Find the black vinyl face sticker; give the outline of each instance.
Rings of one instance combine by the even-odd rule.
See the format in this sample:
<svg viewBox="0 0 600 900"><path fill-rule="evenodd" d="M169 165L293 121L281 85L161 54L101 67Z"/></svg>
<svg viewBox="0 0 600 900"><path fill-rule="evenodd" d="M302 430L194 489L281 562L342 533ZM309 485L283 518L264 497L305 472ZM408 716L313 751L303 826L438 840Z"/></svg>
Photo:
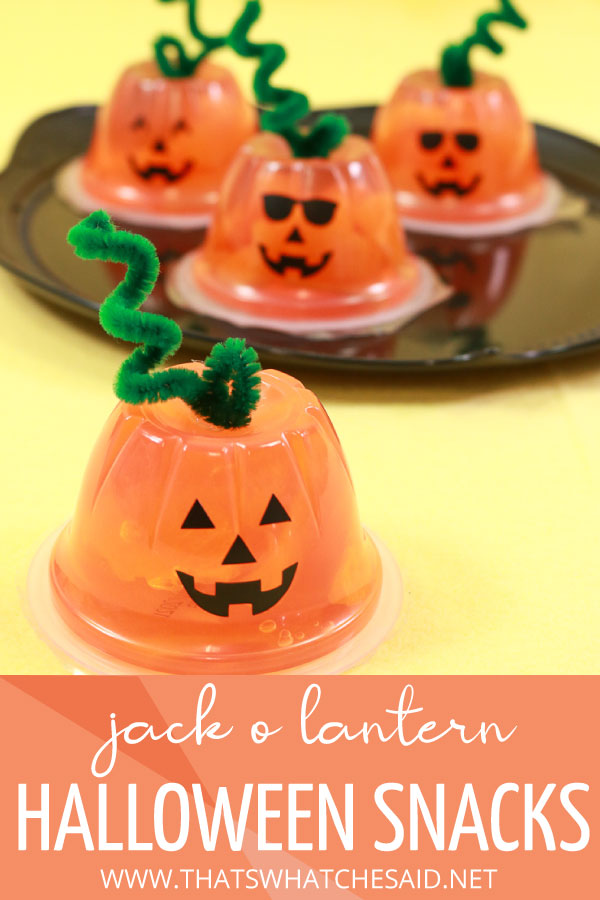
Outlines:
<svg viewBox="0 0 600 900"><path fill-rule="evenodd" d="M433 150L440 146L443 140L444 136L442 132L431 131L433 132L423 132L420 136L420 142L423 149L428 150Z"/></svg>
<svg viewBox="0 0 600 900"><path fill-rule="evenodd" d="M419 147L427 154L432 154L436 151L440 151L439 157L436 156L435 168L441 168L450 175L461 168L461 155L470 154L478 149L480 142L479 136L474 132L463 132L447 133L439 131L423 131L418 136ZM451 192L457 197L463 197L472 193L481 182L481 174L475 174L466 182L456 177L427 177L421 172L417 172L415 177L420 186L432 196L438 197Z"/></svg>
<svg viewBox="0 0 600 900"><path fill-rule="evenodd" d="M308 200L300 200L283 194L264 194L263 199L264 213L268 219L274 222L284 222L291 214L295 206L301 206L306 224L319 227L328 225L333 218L337 207L337 202L319 198L312 198ZM290 269L295 270L304 278L314 275L322 270L332 256L331 252L324 253L318 262L311 264L305 255L299 255L295 253L283 253L278 256L270 253L266 245L261 243L258 248L264 263L275 273L282 276ZM295 244L305 244L305 237L297 225L291 229L286 238L286 243Z"/></svg>
<svg viewBox="0 0 600 900"><path fill-rule="evenodd" d="M302 206L304 215L307 221L315 225L327 225L333 217L337 206L335 202L318 198L302 201L285 195L275 194L268 194L263 196L263 202L265 213L270 220L281 221L288 218L296 204Z"/></svg>
<svg viewBox="0 0 600 900"><path fill-rule="evenodd" d="M169 151L168 143L164 136L158 136L148 139L148 152L153 159L152 163L140 164L131 154L128 158L128 162L135 175L145 181L156 180L161 180L168 184L175 183L184 178L193 169L193 160L186 160L177 167L169 163L167 155ZM185 119L180 118L172 125L171 132L175 135L189 131L189 127ZM147 129L148 123L144 116L139 116L133 120L131 127L133 131L142 131Z"/></svg>
<svg viewBox="0 0 600 900"><path fill-rule="evenodd" d="M463 150L467 152L472 152L477 149L479 142L479 138L477 134L470 132L460 132L453 135L458 146Z"/></svg>
<svg viewBox="0 0 600 900"><path fill-rule="evenodd" d="M262 589L260 579L234 582L216 582L214 593L206 593L196 589L194 576L178 570L177 575L183 587L193 602L206 612L221 617L228 617L230 605L249 604L252 609L252 616L266 611L279 602L291 586L299 563L294 563L283 570L280 584L276 587L266 590ZM238 534L220 563L224 566L257 564L257 560L243 537ZM195 500L182 524L181 529L215 529L214 525L208 514L199 501ZM291 518L277 497L273 493L258 524L262 526L276 525L285 522L290 522Z"/></svg>

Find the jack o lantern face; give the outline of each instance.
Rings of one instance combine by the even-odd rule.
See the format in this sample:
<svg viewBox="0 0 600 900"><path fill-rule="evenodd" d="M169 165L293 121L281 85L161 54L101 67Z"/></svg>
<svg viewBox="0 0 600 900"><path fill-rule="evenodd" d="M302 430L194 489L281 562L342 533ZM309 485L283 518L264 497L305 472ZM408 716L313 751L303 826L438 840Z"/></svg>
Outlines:
<svg viewBox="0 0 600 900"><path fill-rule="evenodd" d="M263 201L265 216L273 222L283 222L287 223L284 227L287 233L283 240L289 247L290 253L282 253L276 258L270 257L268 248L264 243L259 244L259 251L266 265L277 274L283 276L289 271L297 272L301 278L312 276L321 271L331 258L332 251L324 252L319 261L311 263L306 256L292 255L291 250L303 249L292 245L303 245L307 239L302 232L306 233L311 225L320 227L329 223L333 216L337 205L335 201L317 198L306 200L300 200L281 194L264 194ZM296 224L291 217L295 207L302 207L304 221Z"/></svg>
<svg viewBox="0 0 600 900"><path fill-rule="evenodd" d="M280 584L270 589L262 590L260 580L252 580L234 583L226 581L216 583L214 593L210 594L200 591L195 587L194 576L177 570L177 575L182 585L192 600L205 611L218 616L228 616L230 605L250 604L254 615L265 612L280 601L292 584L297 568L298 563L293 563L283 570ZM256 564L256 559L239 533L222 561L223 566ZM211 520L197 499L182 525L182 529L206 529L215 527ZM276 524L282 522L289 522L290 518L277 497L273 493L260 522L261 526Z"/></svg>
<svg viewBox="0 0 600 900"><path fill-rule="evenodd" d="M460 198L471 194L480 184L482 177L480 172L470 173L465 180L464 173L465 164L461 157L463 153L470 154L477 150L480 142L477 134L473 132L457 132L452 135L437 131L421 132L418 138L420 146L430 158L428 172L418 171L415 177L424 190L435 198L449 192ZM436 169L438 177L430 181L430 173ZM452 177L457 173L458 177Z"/></svg>
<svg viewBox="0 0 600 900"><path fill-rule="evenodd" d="M108 103L98 114L90 147L83 161L82 186L91 196L108 205L160 213L194 214L213 207L216 202L218 189L228 165L240 146L257 128L256 114L243 97L237 84L226 70L205 61L193 76L182 78L166 78L152 62L132 66L122 75Z"/></svg>
<svg viewBox="0 0 600 900"><path fill-rule="evenodd" d="M373 140L396 191L401 213L407 220L416 219L465 222L488 221L516 216L533 209L543 201L543 178L538 163L533 130L523 117L506 81L478 72L471 88L446 87L435 70L412 73L402 81L392 99L377 111L373 126Z"/></svg>
<svg viewBox="0 0 600 900"><path fill-rule="evenodd" d="M180 140L184 133L190 134L191 128L184 118L178 118L172 125L168 123L164 133L158 135L152 134L148 120L143 116L137 116L131 126L132 130L137 133L147 141L146 146L138 153L134 148L128 157L128 162L134 175L147 182L173 184L188 176L194 167L194 158L181 158L181 150L178 159L174 153L176 143L184 143Z"/></svg>
<svg viewBox="0 0 600 900"><path fill-rule="evenodd" d="M352 484L338 438L320 402L296 380L277 371L261 371L261 398L249 425L229 432L198 418L182 400L136 406L118 404L92 453L73 520L57 540L50 573L57 612L76 633L97 649L135 665L172 672L247 673L283 669L315 658L355 636L374 612L381 581L381 566L377 550L361 526ZM202 371L202 365L194 362L190 367Z"/></svg>
<svg viewBox="0 0 600 900"><path fill-rule="evenodd" d="M286 320L342 319L350 313L357 315L396 304L413 290L417 276L416 262L407 253L392 194L382 168L368 141L351 135L327 158L294 158L286 141L278 135L266 133L254 137L238 154L223 185L219 206L205 244L198 250L194 263L194 280L208 297L233 309L249 311L253 316Z"/></svg>

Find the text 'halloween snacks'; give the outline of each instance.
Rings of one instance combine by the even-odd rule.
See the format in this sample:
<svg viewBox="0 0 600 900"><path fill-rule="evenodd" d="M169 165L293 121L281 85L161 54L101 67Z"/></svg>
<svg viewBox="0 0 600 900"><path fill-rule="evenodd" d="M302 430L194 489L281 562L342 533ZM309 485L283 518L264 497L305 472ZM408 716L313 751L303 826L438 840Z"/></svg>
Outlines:
<svg viewBox="0 0 600 900"><path fill-rule="evenodd" d="M196 0L185 0L188 7L188 23L190 34L200 49L195 55L189 55L178 38L163 35L154 43L155 59L130 66L121 76L107 104L98 111L90 146L85 155L65 168L58 179L58 191L77 208L88 211L100 205L122 220L182 228L203 225L209 220L218 197L219 186L229 163L240 145L257 129L256 112L245 99L233 75L207 58L213 51L227 45L227 36L210 37L201 30L197 21Z"/></svg>
<svg viewBox="0 0 600 900"><path fill-rule="evenodd" d="M244 326L258 326L311 337L393 328L428 304L434 291L429 271L407 251L388 180L370 143L362 137L347 134L348 125L340 116L324 115L309 127L298 123L311 109L305 94L271 85L271 77L285 59L285 49L279 44L250 42L248 32L261 11L258 3L251 1L231 32L230 44L238 54L259 60L253 83L260 108L262 132L249 140L237 154L223 182L219 204L205 243L175 267L169 281L169 294L178 305Z"/></svg>
<svg viewBox="0 0 600 900"><path fill-rule="evenodd" d="M500 22L524 29L527 24L509 0L499 0L499 12L486 12L478 18L474 31L459 44L448 46L442 54L439 70L420 70L402 79L391 100L377 110L373 127L373 140L395 190L401 216L411 230L435 230L462 235L512 230L543 222L552 217L560 198L558 185L542 173L539 164L533 127L524 117L508 84L502 78L471 69L470 52L480 45L497 54L503 53L503 47L489 30Z"/></svg>
<svg viewBox="0 0 600 900"><path fill-rule="evenodd" d="M181 330L171 319L138 310L155 283L159 264L153 247L145 238L115 229L106 213L95 212L72 229L68 236L78 256L126 263L127 274L101 307L100 321L108 333L139 345L121 366L114 388L121 400L107 422L90 458L73 518L40 552L32 567L27 593L32 616L46 637L83 670L99 672L247 673L297 670L334 671L348 667L373 650L395 619L401 590L390 554L360 524L353 487L338 437L321 403L299 381L278 371L260 369L256 353L238 338L215 346L206 360L154 371L181 343Z"/></svg>

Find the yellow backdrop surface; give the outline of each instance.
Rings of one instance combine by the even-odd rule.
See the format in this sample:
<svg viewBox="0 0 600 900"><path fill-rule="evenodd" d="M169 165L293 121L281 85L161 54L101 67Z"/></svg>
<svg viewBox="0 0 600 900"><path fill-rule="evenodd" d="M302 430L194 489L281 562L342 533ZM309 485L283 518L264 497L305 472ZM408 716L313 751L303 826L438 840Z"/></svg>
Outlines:
<svg viewBox="0 0 600 900"><path fill-rule="evenodd" d="M405 583L404 612L392 637L360 671L374 673L585 673L600 672L600 354L583 359L520 370L453 375L375 378L296 372L324 401L341 437L353 475L364 521L388 543L401 565ZM110 382L125 352L93 325L46 305L24 292L6 273L0 271L2 400L0 558L0 672L62 673L62 665L32 632L21 610L20 586L29 556L43 536L70 515L90 449L114 402ZM0 165L7 163L15 138L30 120L46 110L102 100L125 63L148 55L149 41L163 28L180 32L184 7L145 0L37 0L2 5ZM291 53L280 81L306 90L315 104L382 101L406 70L434 63L440 45L462 36L484 0L264 0L265 16L256 34L285 41ZM479 50L480 66L506 75L516 87L528 116L600 141L600 105L597 92L599 0L521 0L533 26L527 34L501 29L510 51L499 59ZM239 0L204 0L206 30L227 24L240 7ZM249 65L232 62L245 84L249 85Z"/></svg>

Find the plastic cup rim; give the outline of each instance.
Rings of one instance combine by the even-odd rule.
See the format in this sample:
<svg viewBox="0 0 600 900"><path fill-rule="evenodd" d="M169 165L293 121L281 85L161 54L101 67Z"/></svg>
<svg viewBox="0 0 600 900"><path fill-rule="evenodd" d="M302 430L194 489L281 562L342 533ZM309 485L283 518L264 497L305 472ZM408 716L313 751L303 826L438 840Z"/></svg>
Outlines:
<svg viewBox="0 0 600 900"><path fill-rule="evenodd" d="M52 589L49 574L49 563L56 540L64 525L47 536L38 548L29 566L24 593L24 607L26 615L36 632L54 651L74 674L115 675L169 675L174 673L134 665L113 657L89 644L73 632L59 614L52 600ZM333 651L299 666L260 674L330 675L345 672L369 658L383 641L396 622L401 609L403 594L402 578L396 561L389 549L377 535L365 528L373 542L382 564L382 581L374 612L362 630ZM190 673L204 677L211 674L209 662L205 671Z"/></svg>

